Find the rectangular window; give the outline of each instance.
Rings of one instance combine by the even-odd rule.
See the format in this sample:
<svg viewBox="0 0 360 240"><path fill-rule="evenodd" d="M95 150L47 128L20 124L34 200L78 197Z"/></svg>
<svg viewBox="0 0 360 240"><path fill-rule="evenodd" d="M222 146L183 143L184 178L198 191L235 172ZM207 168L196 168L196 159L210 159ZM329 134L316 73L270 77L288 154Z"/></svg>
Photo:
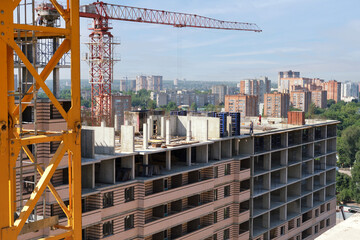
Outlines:
<svg viewBox="0 0 360 240"><path fill-rule="evenodd" d="M300 218L298 218L297 221L297 227L300 227Z"/></svg>
<svg viewBox="0 0 360 240"><path fill-rule="evenodd" d="M230 207L226 207L225 209L224 207L224 219L226 219L230 217Z"/></svg>
<svg viewBox="0 0 360 240"><path fill-rule="evenodd" d="M230 175L231 171L231 164L226 164L225 167L225 171L224 175Z"/></svg>
<svg viewBox="0 0 360 240"><path fill-rule="evenodd" d="M319 215L319 209L316 209L315 212L315 217L318 217Z"/></svg>
<svg viewBox="0 0 360 240"><path fill-rule="evenodd" d="M107 221L109 222L105 222L103 225L103 234L104 238L106 236L112 235L113 233L113 221Z"/></svg>
<svg viewBox="0 0 360 240"><path fill-rule="evenodd" d="M224 198L230 196L230 185L226 186L224 188Z"/></svg>
<svg viewBox="0 0 360 240"><path fill-rule="evenodd" d="M130 215L129 215L125 217L124 221L125 231L130 229L134 228L134 214Z"/></svg>
<svg viewBox="0 0 360 240"><path fill-rule="evenodd" d="M134 187L128 187L130 188L126 188L125 191L125 202L133 201L134 199Z"/></svg>
<svg viewBox="0 0 360 240"><path fill-rule="evenodd" d="M213 222L216 223L217 223L217 212L216 210L213 214Z"/></svg>
<svg viewBox="0 0 360 240"><path fill-rule="evenodd" d="M214 189L214 201L217 201L218 199L218 190L216 189Z"/></svg>
<svg viewBox="0 0 360 240"><path fill-rule="evenodd" d="M218 167L214 167L214 178L218 178Z"/></svg>
<svg viewBox="0 0 360 240"><path fill-rule="evenodd" d="M225 229L223 233L223 240L227 240L230 239L230 229L228 228L229 229Z"/></svg>
<svg viewBox="0 0 360 240"><path fill-rule="evenodd" d="M103 196L103 208L107 208L113 206L113 192L106 192L108 193L104 193Z"/></svg>
<svg viewBox="0 0 360 240"><path fill-rule="evenodd" d="M316 225L314 230L316 235L318 232L318 226Z"/></svg>
<svg viewBox="0 0 360 240"><path fill-rule="evenodd" d="M326 219L326 227L330 226L330 219Z"/></svg>
<svg viewBox="0 0 360 240"><path fill-rule="evenodd" d="M280 229L280 234L283 235L285 234L285 227L283 225Z"/></svg>
<svg viewBox="0 0 360 240"><path fill-rule="evenodd" d="M330 203L328 203L327 206L327 211L330 211Z"/></svg>
<svg viewBox="0 0 360 240"><path fill-rule="evenodd" d="M217 240L217 234L214 234L213 236L213 240Z"/></svg>

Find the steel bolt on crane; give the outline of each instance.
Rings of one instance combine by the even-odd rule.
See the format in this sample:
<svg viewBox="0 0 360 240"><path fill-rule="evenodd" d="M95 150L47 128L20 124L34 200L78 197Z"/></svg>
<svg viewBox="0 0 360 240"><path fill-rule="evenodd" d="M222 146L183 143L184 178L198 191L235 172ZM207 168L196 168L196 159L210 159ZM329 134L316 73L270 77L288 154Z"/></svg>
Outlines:
<svg viewBox="0 0 360 240"><path fill-rule="evenodd" d="M1 0L0 5L0 78L1 83L0 94L0 101L2 105L0 109L0 191L2 195L0 199L0 240L11 240L17 238L25 226L31 225L29 229L33 231L50 226L63 231L59 233L41 239L81 239L81 155L80 146L81 140L80 97L80 40L79 17L92 18L94 22L91 36L93 44L99 46L91 51L89 58L94 60L90 66L90 81L92 85L92 111L94 121L99 122L101 117L111 124L111 84L113 79L112 38L111 29L108 24L110 20L117 20L167 25L178 27L188 27L261 32L255 24L222 21L197 15L109 4L102 2L95 2L89 5L79 7L79 0L66 0L66 5L62 6L55 0L49 0L56 11L56 15L60 15L64 23L64 27L35 25L34 16L31 24L14 22L14 11L20 8L22 1L25 7L30 1L34 7L34 0ZM66 131L38 131L29 129L23 130L21 126L23 122L22 114L31 103L36 100L37 89L42 89L66 123ZM71 51L71 108L66 111L59 101L58 96L47 87L45 81L54 70L64 55ZM29 198L17 214L17 200L16 185L17 181L16 166L20 152L25 153L34 166L40 177L35 183L35 186ZM37 37L60 38L64 39L41 71L16 40L15 38L31 39L33 45ZM45 218L39 221L38 225L29 224L28 220L46 187L51 192L67 218L67 225L60 225L55 218ZM69 190L69 205L65 204L50 180L63 157L67 152L68 158ZM60 142L59 146L48 165L43 168L36 163L36 158L28 146L47 142ZM28 73L34 79L33 83L21 91L15 90L14 77L14 53ZM95 52L101 50L101 55Z"/></svg>

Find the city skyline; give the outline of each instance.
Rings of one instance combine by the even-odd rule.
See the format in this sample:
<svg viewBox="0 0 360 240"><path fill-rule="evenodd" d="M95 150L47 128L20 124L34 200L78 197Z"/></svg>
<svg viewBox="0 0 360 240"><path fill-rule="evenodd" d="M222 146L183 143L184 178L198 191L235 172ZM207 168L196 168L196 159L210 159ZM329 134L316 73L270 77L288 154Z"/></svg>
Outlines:
<svg viewBox="0 0 360 240"><path fill-rule="evenodd" d="M116 48L117 55L121 55L122 62L116 63L114 79L121 79L126 76L132 78L141 73L159 75L163 75L165 79L185 78L190 80L209 81L238 81L244 78L267 76L272 80L276 80L277 72L290 70L301 71L303 76L315 76L328 80L335 79L339 81L358 81L359 71L356 67L360 62L360 52L355 50L360 45L356 40L360 34L358 27L360 23L355 11L360 7L360 3L353 0L346 3L320 0L316 1L273 0L241 1L228 0L220 2L206 1L206 7L202 1L135 1L122 1L121 4L127 5L197 14L223 20L253 22L263 29L262 33L239 32L233 31L193 29L176 29L166 26L112 21L114 38L121 39L121 45ZM81 28L82 42L86 42L89 32L86 28L90 20L83 19ZM82 78L86 80L88 73L88 65L82 61ZM81 45L82 53L86 53L86 46ZM81 1L81 4L87 4L93 1ZM118 1L107 0L108 3L118 3Z"/></svg>

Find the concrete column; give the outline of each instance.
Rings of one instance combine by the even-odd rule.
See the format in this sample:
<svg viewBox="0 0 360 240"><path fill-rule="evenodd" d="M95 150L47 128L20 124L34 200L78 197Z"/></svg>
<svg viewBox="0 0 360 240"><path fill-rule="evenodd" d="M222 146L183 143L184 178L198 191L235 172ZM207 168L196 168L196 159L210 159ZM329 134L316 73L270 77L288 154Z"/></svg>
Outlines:
<svg viewBox="0 0 360 240"><path fill-rule="evenodd" d="M145 122L143 125L143 148L146 149L148 148L148 135L147 137L148 131L147 125Z"/></svg>
<svg viewBox="0 0 360 240"><path fill-rule="evenodd" d="M118 132L120 130L120 126L118 118L118 115L115 114L114 117L114 127L116 132Z"/></svg>
<svg viewBox="0 0 360 240"><path fill-rule="evenodd" d="M171 137L170 126L170 121L168 118L166 121L166 145L170 144Z"/></svg>
<svg viewBox="0 0 360 240"><path fill-rule="evenodd" d="M152 134L151 130L152 122L151 124L151 120L149 117L147 120L147 139L151 139Z"/></svg>
<svg viewBox="0 0 360 240"><path fill-rule="evenodd" d="M160 123L161 127L161 138L164 139L165 139L166 135L166 131L164 130L166 130L165 123L165 117L161 117L161 125Z"/></svg>
<svg viewBox="0 0 360 240"><path fill-rule="evenodd" d="M53 71L53 93L55 97L59 98L60 96L60 81L59 70L61 70L57 67L55 67Z"/></svg>
<svg viewBox="0 0 360 240"><path fill-rule="evenodd" d="M146 153L144 156L143 154L143 165L149 165L149 157ZM145 175L148 175L148 168L145 168Z"/></svg>
<svg viewBox="0 0 360 240"><path fill-rule="evenodd" d="M186 149L187 153L186 151L186 160L187 166L191 166L191 147L190 147Z"/></svg>
<svg viewBox="0 0 360 240"><path fill-rule="evenodd" d="M232 120L231 116L227 116L227 127L226 125L227 128L228 136L232 136Z"/></svg>
<svg viewBox="0 0 360 240"><path fill-rule="evenodd" d="M134 126L123 126L125 125L121 126L121 152L134 152Z"/></svg>
<svg viewBox="0 0 360 240"><path fill-rule="evenodd" d="M166 151L166 168L167 170L171 170L171 151L169 150L170 151Z"/></svg>
<svg viewBox="0 0 360 240"><path fill-rule="evenodd" d="M186 140L187 142L191 141L191 120L188 120L187 123Z"/></svg>
<svg viewBox="0 0 360 240"><path fill-rule="evenodd" d="M233 143L234 141L234 146L233 146L235 150L236 155L239 155L239 140L238 139L234 139Z"/></svg>

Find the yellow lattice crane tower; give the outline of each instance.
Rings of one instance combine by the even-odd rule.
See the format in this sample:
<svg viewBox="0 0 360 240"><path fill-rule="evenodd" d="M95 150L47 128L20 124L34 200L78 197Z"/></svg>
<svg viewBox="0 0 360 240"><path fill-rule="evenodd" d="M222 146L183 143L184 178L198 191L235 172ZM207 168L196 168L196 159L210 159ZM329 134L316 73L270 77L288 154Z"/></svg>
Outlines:
<svg viewBox="0 0 360 240"><path fill-rule="evenodd" d="M38 25L33 20L30 24L14 22L14 11L19 8L20 0L0 0L0 79L1 83L0 92L0 192L0 240L8 240L17 239L24 226L28 225L28 219L45 189L49 189L64 212L68 220L66 226L55 225L55 227L62 230L58 235L44 238L45 239L81 239L81 163L80 140L81 133L80 104L80 55L79 12L79 0L66 0L66 6L60 6L56 0L49 0L64 21L64 27L49 27ZM20 152L24 153L30 161L35 162L35 158L28 146L29 145L56 141L61 143L47 166L42 166L35 164L35 168L40 176L29 198L17 212L16 190L16 163ZM19 127L22 123L22 114L32 101L37 89L42 89L57 110L66 122L67 129L61 132L49 131L23 130ZM48 87L45 82L64 54L71 50L71 107L67 112ZM16 36L22 39L27 36L32 39L39 37L60 37L64 39L47 64L40 70L27 55L23 48L15 41ZM50 181L60 161L66 153L69 157L68 163L69 175L69 204L66 206ZM36 81L23 92L16 91L14 84L14 55L26 71ZM45 227L51 219L43 219L36 222L39 226L31 225L33 229ZM26 0L22 7L27 9Z"/></svg>

